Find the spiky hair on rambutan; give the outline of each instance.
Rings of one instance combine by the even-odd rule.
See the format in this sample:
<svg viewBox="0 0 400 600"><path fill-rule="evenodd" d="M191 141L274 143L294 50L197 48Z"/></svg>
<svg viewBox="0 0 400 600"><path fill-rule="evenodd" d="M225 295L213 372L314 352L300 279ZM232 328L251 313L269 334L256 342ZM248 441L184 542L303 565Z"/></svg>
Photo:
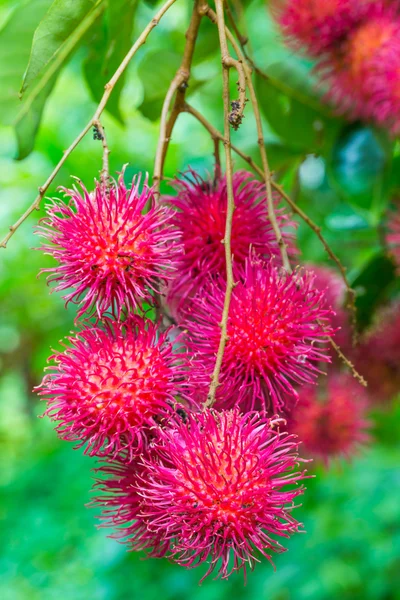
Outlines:
<svg viewBox="0 0 400 600"><path fill-rule="evenodd" d="M332 459L342 456L349 459L356 453L361 446L370 440L369 429L371 425L366 416L368 401L363 387L348 373L332 372L328 371L328 377L321 379L318 386L306 386L299 390L299 400L289 419L289 430L296 434L301 442L301 454L311 458L322 460L326 465Z"/></svg>
<svg viewBox="0 0 400 600"><path fill-rule="evenodd" d="M177 232L172 224L173 211L165 206L159 207L155 205L152 189L147 186L147 179L140 190L141 177L134 177L131 187L127 190L122 173L118 180L113 182L109 190L97 181L94 192L90 192L80 183L81 191L75 186L71 189L63 189L65 196L71 200L68 204L55 200L47 209L47 216L42 220L37 232L48 241L41 249L58 260L58 266L42 270L50 273L49 281L56 284L55 291L69 291L64 297L67 303L71 301L79 305L78 316L88 313L96 312L99 319L108 309L120 316L123 307L133 312L145 301L153 304L153 292L157 292L171 276L180 248ZM146 206L148 211L142 214Z"/></svg>
<svg viewBox="0 0 400 600"><path fill-rule="evenodd" d="M382 13L386 3L380 0L271 0L272 12L288 43L298 50L302 50L311 56L318 58L321 53L330 51L347 36L352 29L363 20Z"/></svg>
<svg viewBox="0 0 400 600"><path fill-rule="evenodd" d="M290 409L297 399L297 386L315 381L319 370L319 363L330 362L326 346L333 331L330 322L332 312L325 302L324 295L313 286L313 276L299 270L289 274L272 260L267 263L251 255L245 262L245 266L235 269L236 285L232 292L227 328L227 340L221 368L220 379L215 406L220 409L239 405L244 412L251 410L266 410L270 415L283 413ZM212 282L185 309L182 324L189 333L189 345L201 369L211 376L221 336L220 323L223 311L226 283L221 280Z"/></svg>
<svg viewBox="0 0 400 600"><path fill-rule="evenodd" d="M78 443L78 447L85 445L85 452L91 455L111 457L123 453L128 459L145 449L153 426L172 417L175 409L187 404L188 392L187 386L190 379L188 355L179 348L179 340L175 339L174 344L169 340L169 330L162 332L156 323L133 315L125 322L114 322L105 318L101 327L85 327L75 335L67 339L65 350L50 357L53 362L37 391L49 403L45 414L58 423L56 429L61 439Z"/></svg>
<svg viewBox="0 0 400 600"><path fill-rule="evenodd" d="M318 68L328 87L327 97L339 110L352 118L373 122L390 130L394 134L400 132L400 18L398 7L392 4L383 13L365 20L352 30L335 51L324 59Z"/></svg>
<svg viewBox="0 0 400 600"><path fill-rule="evenodd" d="M215 277L225 277L226 270L224 244L227 198L226 177L218 176L213 179L203 179L193 169L173 183L177 192L177 196L166 196L163 201L174 209L173 224L180 233L183 250L176 275L170 284L168 300L171 307L179 306L191 295L202 288L210 276ZM235 210L232 223L231 246L236 265L243 265L249 254L250 247L257 254L266 259L279 255L279 247L268 216L265 185L254 178L252 174L245 171L238 171L233 174L233 191L235 203ZM293 252L294 223L278 206L278 196L274 196L278 222L289 249Z"/></svg>
<svg viewBox="0 0 400 600"><path fill-rule="evenodd" d="M226 580L232 572L254 568L261 554L272 562L272 554L285 551L279 541L298 531L301 526L291 515L294 500L304 489L298 485L306 474L298 471L297 445L296 438L276 430L277 423L257 413L243 415L237 410L222 412L207 410L200 413L189 414L185 422L177 423L175 428L159 429L159 443L152 454L142 460L141 472L132 464L111 464L106 467L106 480L100 484L105 492L96 502L104 506L106 524L118 527L117 536L126 541L133 550L148 549L151 556L167 556L182 566L192 568L207 562L209 567L203 578L218 569L217 575Z"/></svg>

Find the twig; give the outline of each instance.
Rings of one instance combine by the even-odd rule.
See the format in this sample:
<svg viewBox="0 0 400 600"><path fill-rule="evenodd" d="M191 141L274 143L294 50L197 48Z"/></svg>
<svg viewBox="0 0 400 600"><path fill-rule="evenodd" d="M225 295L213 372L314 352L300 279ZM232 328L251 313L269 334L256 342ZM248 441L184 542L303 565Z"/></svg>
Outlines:
<svg viewBox="0 0 400 600"><path fill-rule="evenodd" d="M257 133L257 140L260 152L263 170L263 177L266 187L268 215L281 253L283 267L289 274L292 270L288 256L286 244L284 240L276 217L273 199L271 180L272 180L265 147L261 117L257 98L252 80L252 72L240 47L231 33L229 29L225 27L226 38L228 39L237 55L240 62L243 66L255 118ZM212 22L217 23L217 14L208 6L206 14Z"/></svg>
<svg viewBox="0 0 400 600"><path fill-rule="evenodd" d="M245 51L245 46L248 42L249 41L247 36L241 34L241 33L238 27L234 16L230 8L229 4L227 4L226 9L226 13L231 26L239 42L242 49L243 53L247 59L247 55Z"/></svg>
<svg viewBox="0 0 400 600"><path fill-rule="evenodd" d="M224 137L223 141L225 150L226 168L227 206L224 241L226 268L226 288L222 316L220 325L221 329L221 335L207 400L205 403L205 408L211 407L214 403L216 398L216 392L219 385L219 379L226 343L228 340L227 329L231 297L234 286L232 259L231 238L233 214L235 209L233 189L233 171L229 116L230 112L229 83L229 76L230 64L226 36L224 16L224 0L216 0L217 20L221 52L223 75L224 132Z"/></svg>
<svg viewBox="0 0 400 600"><path fill-rule="evenodd" d="M332 338L328 336L328 340L333 348L336 352L339 357L347 367L348 367L352 374L363 387L368 387L367 383L363 376L355 369L354 365L342 352L340 348Z"/></svg>
<svg viewBox="0 0 400 600"><path fill-rule="evenodd" d="M105 86L105 91L93 116L69 147L46 181L39 189L39 193L33 203L25 212L10 228L9 232L0 243L0 247L5 248L9 240L20 226L34 210L38 210L41 202L47 190L69 156L76 147L94 125L98 121L106 106L110 96L117 82L131 60L138 50L146 41L149 34L158 24L160 20L176 0L167 0L141 33L109 81Z"/></svg>
<svg viewBox="0 0 400 600"><path fill-rule="evenodd" d="M180 113L184 102L190 76L191 68L195 45L201 20L203 16L199 10L199 0L195 0L189 27L186 33L186 42L182 62L170 85L165 98L162 109L160 127L160 132L157 146L153 178L155 199L158 199L160 192L160 186L163 174L164 164L173 128ZM168 118L172 101L175 95L175 101L169 119Z"/></svg>
<svg viewBox="0 0 400 600"><path fill-rule="evenodd" d="M102 169L100 174L100 178L102 186L108 196L109 194L110 184L109 161L109 157L110 151L107 142L106 137L105 130L99 119L94 124L94 138L99 139L102 143L103 148L103 152Z"/></svg>
<svg viewBox="0 0 400 600"><path fill-rule="evenodd" d="M221 48L221 57L224 67L228 69L233 68L238 72L238 79L237 83L238 89L238 99L231 102L231 110L228 117L229 122L234 129L238 129L243 119L245 106L247 102L246 93L246 77L242 57L235 58L230 55L227 44L226 39L229 30L224 25L224 34L225 42ZM205 15L218 25L217 20L217 15L214 13L205 0L202 0L200 7L200 12Z"/></svg>

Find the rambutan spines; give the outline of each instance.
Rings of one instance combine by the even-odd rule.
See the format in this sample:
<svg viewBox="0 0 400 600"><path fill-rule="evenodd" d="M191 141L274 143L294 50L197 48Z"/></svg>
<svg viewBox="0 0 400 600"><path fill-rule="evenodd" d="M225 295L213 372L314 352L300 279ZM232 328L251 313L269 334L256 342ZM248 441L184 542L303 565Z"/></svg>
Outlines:
<svg viewBox="0 0 400 600"><path fill-rule="evenodd" d="M326 98L352 118L370 121L385 127L395 135L400 129L400 19L398 7L391 5L382 13L365 20L352 30L347 37L332 54L326 57L318 68L329 87Z"/></svg>
<svg viewBox="0 0 400 600"><path fill-rule="evenodd" d="M219 412L208 411L189 415L187 421L173 428L160 430L160 444L153 454L143 460L143 473L139 477L133 465L117 465L108 469L111 476L105 487L107 495L104 501L100 496L98 501L105 506L107 522L119 527L117 534L135 549L149 549L152 556L168 556L181 565L190 568L209 562L209 568L205 577L218 568L218 575L225 579L234 571L253 569L259 553L271 560L272 553L284 551L278 538L287 537L299 530L300 524L290 515L294 500L303 490L297 485L306 475L297 470L297 444L294 437L276 431L270 420L258 414L241 415L238 411Z"/></svg>
<svg viewBox="0 0 400 600"><path fill-rule="evenodd" d="M54 362L38 389L40 395L47 399L48 407L45 414L58 423L56 430L62 439L86 446L85 452L91 455L104 456L114 456L121 453L129 459L136 454L142 452L151 436L151 427L173 417L176 408L187 403L190 376L188 355L175 348L168 339L169 331L162 333L156 324L137 317L131 317L126 323L106 321L102 327L85 328L69 339L67 348L51 357Z"/></svg>
<svg viewBox="0 0 400 600"><path fill-rule="evenodd" d="M384 11L386 4L383 0L271 0L272 13L280 26L289 44L303 51L311 56L319 58L321 53L326 53L332 51L334 47L349 35L352 29L364 20L380 14Z"/></svg>
<svg viewBox="0 0 400 600"><path fill-rule="evenodd" d="M321 460L327 465L332 458L343 456L349 459L356 453L360 446L370 441L369 429L371 425L367 418L366 414L368 403L365 391L359 383L349 373L342 373L328 372L328 377L320 382L319 386L306 386L299 390L299 400L289 419L289 430L297 435L301 443L300 450L302 455Z"/></svg>
<svg viewBox="0 0 400 600"><path fill-rule="evenodd" d="M100 318L108 309L119 315L124 307L131 312L141 307L143 302L154 303L153 295L165 285L174 270L177 257L181 250L177 233L171 222L173 211L167 207L155 207L152 191L145 183L140 191L140 178L134 178L131 188L126 189L122 176L110 186L109 193L99 182L90 194L81 183L81 193L75 186L72 190L64 189L65 195L71 199L68 205L55 200L47 210L47 215L37 232L49 242L41 248L59 262L58 266L43 270L50 273L49 281L55 283L55 291L73 290L63 296L67 303L71 301L79 305L78 316L95 311ZM150 210L143 214L146 205Z"/></svg>
<svg viewBox="0 0 400 600"><path fill-rule="evenodd" d="M297 386L314 382L319 371L318 363L331 362L326 347L328 337L333 332L330 322L331 310L326 306L323 294L313 287L313 277L299 271L290 275L271 261L267 263L255 258L248 258L243 269L236 269L235 276L237 284L232 293L227 329L228 339L225 348L215 406L220 409L226 409L238 405L245 412L249 410L267 410L269 415L286 413L297 400ZM196 358L199 373L212 373L221 333L220 324L225 294L225 285L223 281L215 281L192 301L185 310L182 325L189 331L189 346Z"/></svg>
<svg viewBox="0 0 400 600"><path fill-rule="evenodd" d="M225 277L226 270L224 244L227 199L226 178L219 177L215 180L204 180L196 172L192 171L174 182L178 196L166 196L163 202L176 210L172 222L180 233L183 250L176 275L169 285L168 303L175 314L183 303L197 291L202 289L210 277ZM280 256L279 247L268 216L265 185L245 171L239 171L233 174L233 186L235 209L232 225L231 246L235 264L242 267L251 249L257 254L266 259ZM294 224L278 205L277 196L275 202L278 222L290 251L293 251Z"/></svg>

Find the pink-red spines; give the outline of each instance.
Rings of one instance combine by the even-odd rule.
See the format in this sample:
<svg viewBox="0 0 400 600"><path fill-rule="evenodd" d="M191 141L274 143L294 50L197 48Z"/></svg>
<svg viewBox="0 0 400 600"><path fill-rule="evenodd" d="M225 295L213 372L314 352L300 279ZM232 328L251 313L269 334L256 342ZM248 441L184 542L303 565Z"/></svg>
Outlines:
<svg viewBox="0 0 400 600"><path fill-rule="evenodd" d="M131 311L140 307L143 301L153 303L152 293L167 283L175 268L176 260L181 250L176 229L172 224L173 211L169 208L155 206L152 190L145 183L140 191L140 177L134 178L130 189L126 189L122 174L117 182L113 182L108 194L100 183L96 183L94 192L89 193L81 183L81 192L76 188L63 190L70 199L68 204L55 201L47 210L47 216L38 228L38 233L50 242L41 248L59 262L58 267L43 270L50 273L49 281L55 283L57 291L73 290L63 296L67 303L71 301L79 305L78 316L95 311L100 318L109 308L119 316L124 307ZM147 204L150 208L146 214L142 214Z"/></svg>
<svg viewBox="0 0 400 600"><path fill-rule="evenodd" d="M143 460L144 472L140 477L129 465L119 466L108 486L108 493L104 504L108 510L108 521L122 528L119 533L134 549L149 548L153 556L169 556L179 564L190 569L208 561L209 567L205 577L218 568L218 575L226 579L233 571L253 569L259 553L271 561L271 554L285 550L278 540L300 530L300 525L291 515L294 499L304 490L297 485L306 475L297 471L297 444L294 437L275 431L273 422L257 413L242 415L236 410L221 413L208 410L202 413L190 414L187 420L170 429L160 430L160 444L153 454ZM132 499L132 489L136 494ZM113 506L110 512L110 500Z"/></svg>
<svg viewBox="0 0 400 600"><path fill-rule="evenodd" d="M398 203L395 210L390 213L387 224L387 232L385 237L389 252L393 259L396 265L398 273L400 270L400 204Z"/></svg>
<svg viewBox="0 0 400 600"><path fill-rule="evenodd" d="M143 491L147 484L147 468L143 462L143 453L140 457L136 457L129 463L120 459L109 461L96 470L99 476L94 487L96 493L99 489L102 493L95 497L91 505L103 508L100 518L102 527L110 527L117 528L112 537L128 543L132 551L149 550L149 556L161 557L165 555L169 548L169 542L164 540L162 534L152 532L150 523L148 519L140 515L141 508L144 502ZM153 452L153 448L147 448L145 453L148 460L149 453Z"/></svg>
<svg viewBox="0 0 400 600"><path fill-rule="evenodd" d="M187 298L203 287L210 276L225 276L226 270L224 244L227 196L226 187L226 178L202 179L196 172L191 171L188 177L176 180L174 185L178 196L166 196L163 201L175 209L173 223L181 235L183 250L176 277L170 283L168 300L173 313L179 313L178 309ZM273 256L279 257L279 247L268 216L265 190L265 186L246 171L237 171L233 177L233 187L235 203L235 210L233 218L231 240L232 253L236 265L243 266L251 247L256 254L267 259ZM293 252L294 223L278 207L276 198L276 209L278 221L290 250Z"/></svg>
<svg viewBox="0 0 400 600"><path fill-rule="evenodd" d="M325 57L318 68L328 87L327 99L337 106L340 111L348 114L351 118L371 121L388 129L395 134L400 130L400 17L396 5L389 5L383 12L364 21L351 32L346 40L330 55Z"/></svg>
<svg viewBox="0 0 400 600"><path fill-rule="evenodd" d="M359 383L348 373L338 373L328 371L328 377L317 386L305 386L299 392L299 400L289 420L289 430L297 435L301 443L301 453L309 457L322 460L327 465L331 459L342 456L350 459L361 446L370 440L369 430L371 425L366 416L368 403L365 391Z"/></svg>
<svg viewBox="0 0 400 600"><path fill-rule="evenodd" d="M91 455L112 456L123 453L128 459L144 450L155 424L171 417L175 409L188 403L190 381L189 358L187 354L178 350L168 339L169 331L161 332L155 323L132 316L126 323L119 323L106 320L101 327L85 327L73 337L68 338L68 344L63 352L58 352L51 357L53 363L38 389L39 394L47 400L48 406L45 414L58 423L56 428L60 438L86 446L85 452Z"/></svg>
<svg viewBox="0 0 400 600"><path fill-rule="evenodd" d="M310 55L319 58L321 53L326 53L334 49L337 44L350 35L352 29L360 23L384 12L387 3L381 0L272 0L271 5L273 14L289 44L296 49L301 50Z"/></svg>
<svg viewBox="0 0 400 600"><path fill-rule="evenodd" d="M238 405L245 412L256 409L266 410L270 415L285 413L290 410L297 399L297 386L314 382L319 372L319 363L330 362L326 346L328 337L333 331L330 322L332 312L326 305L323 294L313 286L313 277L300 271L289 274L275 264L273 260L267 263L255 258L248 258L243 269L236 269L235 276L237 284L232 293L227 330L228 340L226 344L217 393L216 408L225 409ZM212 373L221 333L220 326L225 293L225 282L216 280L187 306L182 324L189 332L189 345L204 381L204 372ZM202 396L207 396L205 388Z"/></svg>

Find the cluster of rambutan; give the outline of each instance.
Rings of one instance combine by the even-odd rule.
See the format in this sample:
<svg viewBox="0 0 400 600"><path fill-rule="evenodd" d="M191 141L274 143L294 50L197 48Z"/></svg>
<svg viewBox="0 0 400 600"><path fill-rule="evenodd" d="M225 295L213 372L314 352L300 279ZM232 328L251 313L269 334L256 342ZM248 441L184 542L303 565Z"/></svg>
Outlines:
<svg viewBox="0 0 400 600"><path fill-rule="evenodd" d="M352 118L371 121L385 127L396 135L400 130L400 4L391 0L272 0L273 13L291 46L302 50L311 57L318 59L317 70L330 88L326 97Z"/></svg>
<svg viewBox="0 0 400 600"><path fill-rule="evenodd" d="M289 274L282 267L279 249L268 216L264 185L245 172L236 173L233 180L235 209L231 239L235 281L227 324L228 336L214 405L209 408L209 387L221 335L220 326L226 288L224 246L227 191L224 177L204 180L191 171L175 183L177 196L164 197L156 204L152 189L137 178L127 190L122 176L108 188L99 183L90 194L83 186L64 191L70 202L53 201L38 231L47 240L43 250L59 261L49 272L57 290L66 291L65 301L77 303L80 327L52 357L53 363L38 390L48 403L46 414L57 423L59 437L85 447L85 452L103 459L97 486L101 490L96 502L104 508L103 517L134 550L146 549L152 557L168 556L187 568L208 561L207 575L217 568L223 579L236 570L252 568L261 554L271 560L272 553L285 550L278 541L301 527L291 514L294 498L301 493L305 471L298 470L297 435L285 432L285 419L290 413L299 425L291 430L307 434L303 424L315 416L312 407L293 414L297 400L315 383L323 364L329 362L326 337L334 333L332 303L340 320L341 286L329 283L331 298L325 300L322 269L319 282L304 268ZM350 400L336 385L329 389L335 403L329 415L336 430L353 419ZM276 216L292 256L295 252L291 220L277 205ZM365 426L358 414L349 440L359 441L357 426ZM341 438L328 443L347 452L351 444ZM326 424L326 418L318 414L315 419Z"/></svg>

